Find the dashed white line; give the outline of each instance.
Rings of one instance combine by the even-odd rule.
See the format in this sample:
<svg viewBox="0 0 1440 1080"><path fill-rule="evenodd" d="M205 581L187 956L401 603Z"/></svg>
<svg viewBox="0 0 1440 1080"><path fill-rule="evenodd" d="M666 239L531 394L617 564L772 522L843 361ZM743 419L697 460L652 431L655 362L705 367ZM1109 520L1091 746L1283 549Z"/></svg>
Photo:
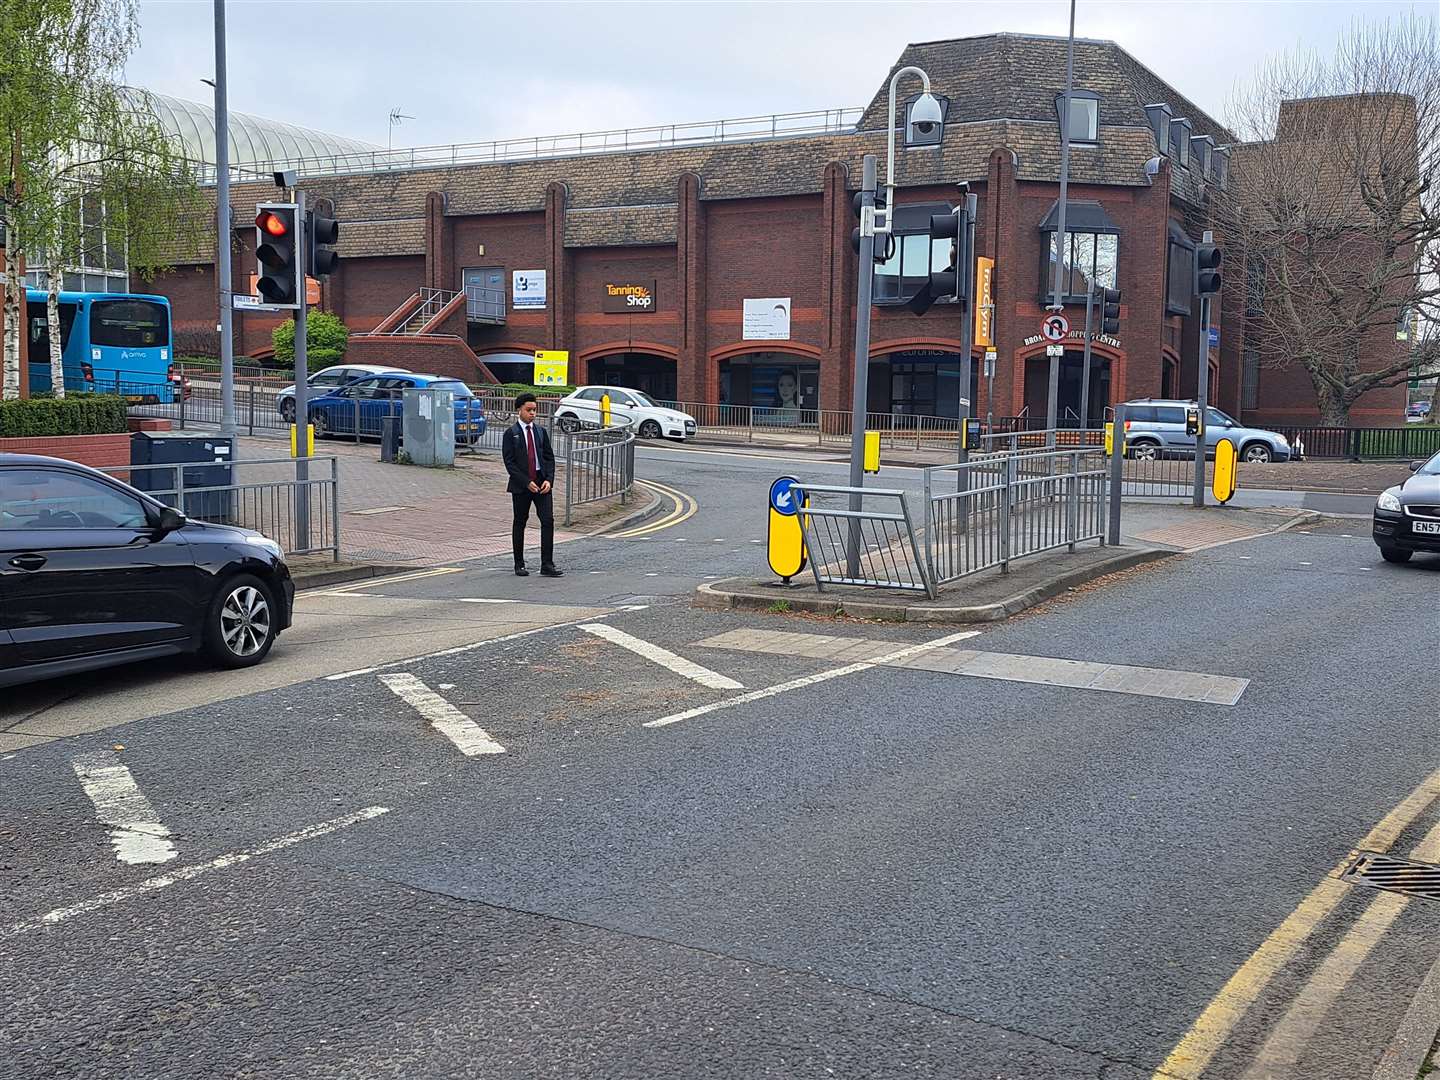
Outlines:
<svg viewBox="0 0 1440 1080"><path fill-rule="evenodd" d="M468 756L505 753L505 749L474 721L410 673L393 673L378 676L381 682L397 696L410 705L439 732L444 735L463 753Z"/></svg>
<svg viewBox="0 0 1440 1080"><path fill-rule="evenodd" d="M659 727L666 726L723 709L771 697L783 693L885 665L978 635L980 631L959 632L906 648L863 662L859 662L749 692L718 702L698 707L673 715L645 722L646 727Z"/></svg>
<svg viewBox="0 0 1440 1080"><path fill-rule="evenodd" d="M72 767L96 810L99 821L107 827L116 857L121 861L130 864L164 863L177 857L177 852L170 838L170 830L163 824L127 768L110 749L78 755L71 761Z"/></svg>
<svg viewBox="0 0 1440 1080"><path fill-rule="evenodd" d="M594 623L582 625L580 629L626 649L675 673L713 689L743 689L742 683L704 667L661 647L633 636L606 624Z"/></svg>
<svg viewBox="0 0 1440 1080"><path fill-rule="evenodd" d="M59 923L82 914L119 903L202 875L210 871L239 864L339 830L362 821L374 818L389 812L389 807L371 806L351 814L304 828L245 851L229 853L207 862L178 868L168 873L150 878L135 885L114 890L67 907L54 909L44 914L6 927L0 937L8 937Z"/></svg>

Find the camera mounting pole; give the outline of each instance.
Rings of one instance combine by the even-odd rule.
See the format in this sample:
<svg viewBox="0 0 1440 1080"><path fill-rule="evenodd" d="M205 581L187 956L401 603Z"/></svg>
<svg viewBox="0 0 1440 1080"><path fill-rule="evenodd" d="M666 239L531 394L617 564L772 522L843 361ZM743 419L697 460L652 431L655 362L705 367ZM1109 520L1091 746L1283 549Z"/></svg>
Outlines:
<svg viewBox="0 0 1440 1080"><path fill-rule="evenodd" d="M892 231L895 179L895 124L897 85L900 79L907 74L919 75L924 90L912 108L906 129L913 127L919 134L929 134L930 130L941 123L943 119L939 103L930 93L930 81L927 73L916 66L907 66L897 70L890 82L889 93L886 190L886 207L875 209L874 235L889 235Z"/></svg>

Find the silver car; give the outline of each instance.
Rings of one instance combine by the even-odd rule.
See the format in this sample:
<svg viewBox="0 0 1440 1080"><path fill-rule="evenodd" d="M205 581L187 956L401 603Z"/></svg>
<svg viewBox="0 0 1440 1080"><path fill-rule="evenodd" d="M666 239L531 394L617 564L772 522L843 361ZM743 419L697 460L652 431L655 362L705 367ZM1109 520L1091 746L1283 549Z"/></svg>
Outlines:
<svg viewBox="0 0 1440 1080"><path fill-rule="evenodd" d="M1196 437L1186 433L1186 413L1197 405L1194 401L1150 398L1124 403L1125 437L1128 456L1150 460L1170 454L1193 456ZM1219 439L1229 439L1235 446L1240 460L1253 463L1284 462L1298 456L1283 434L1263 429L1246 427L1217 408L1211 407L1207 410L1204 436L1207 456L1212 456Z"/></svg>

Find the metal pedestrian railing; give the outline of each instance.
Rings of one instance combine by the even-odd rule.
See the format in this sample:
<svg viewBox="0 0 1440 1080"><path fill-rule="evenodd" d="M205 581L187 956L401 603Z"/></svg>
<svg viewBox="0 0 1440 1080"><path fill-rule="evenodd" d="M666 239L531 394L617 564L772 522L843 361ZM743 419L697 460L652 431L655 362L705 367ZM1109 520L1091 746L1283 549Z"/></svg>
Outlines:
<svg viewBox="0 0 1440 1080"><path fill-rule="evenodd" d="M322 475L296 480L294 458L255 459L218 464L211 462L176 464L114 466L101 470L182 511L189 519L237 526L259 532L279 544L287 556L329 552L336 562L340 557L340 528L338 462L334 456L308 458L309 469ZM206 475L216 469L261 471L269 474L265 479L221 484L205 483Z"/></svg>
<svg viewBox="0 0 1440 1080"><path fill-rule="evenodd" d="M1073 552L1079 543L1094 539L1104 543L1108 506L1107 459L1102 450L1082 449L1008 453L984 457L965 463L924 470L925 519L923 532L926 570L937 586L995 566L1007 573L1013 560L1064 547Z"/></svg>
<svg viewBox="0 0 1440 1080"><path fill-rule="evenodd" d="M585 425L558 432L559 456L564 465L560 477L564 498L564 525L570 525L575 507L617 497L623 506L627 501L635 479L635 431L629 424L609 427Z"/></svg>
<svg viewBox="0 0 1440 1080"><path fill-rule="evenodd" d="M904 491L896 490L796 483L795 487L809 503L798 512L817 590L828 584L863 586L922 592L933 600L935 590L920 549Z"/></svg>

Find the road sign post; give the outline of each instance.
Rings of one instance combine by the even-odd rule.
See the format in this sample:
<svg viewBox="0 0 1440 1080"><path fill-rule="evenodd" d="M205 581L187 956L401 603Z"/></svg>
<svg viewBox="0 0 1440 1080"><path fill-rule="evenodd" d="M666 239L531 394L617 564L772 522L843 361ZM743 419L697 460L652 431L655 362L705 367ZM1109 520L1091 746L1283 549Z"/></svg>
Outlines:
<svg viewBox="0 0 1440 1080"><path fill-rule="evenodd" d="M1114 414L1112 448L1109 464L1109 498L1108 511L1109 545L1119 546L1121 542L1121 503L1123 495L1123 464L1125 456L1125 418L1126 408L1123 403L1117 403Z"/></svg>
<svg viewBox="0 0 1440 1080"><path fill-rule="evenodd" d="M1055 430L1058 425L1058 402L1059 368L1064 349L1060 343L1069 335L1069 322L1060 311L1053 311L1042 319L1041 334L1050 343L1046 351L1049 360L1047 398L1047 445L1053 448L1056 444Z"/></svg>
<svg viewBox="0 0 1440 1080"><path fill-rule="evenodd" d="M860 199L861 213L852 392L852 426L849 482L855 491L849 498L849 510L857 515L863 509L864 455L864 437L868 404L868 357L870 346L871 312L873 292L875 235L874 210L877 185L877 158L867 153L863 159ZM847 535L846 553L847 575L858 578L861 540L859 516L851 519ZM894 213L891 206L886 213Z"/></svg>
<svg viewBox="0 0 1440 1080"><path fill-rule="evenodd" d="M798 479L792 476L782 476L773 481L769 491L768 505L767 554L770 569L786 584L804 569L807 559L799 512L809 504L795 489Z"/></svg>
<svg viewBox="0 0 1440 1080"><path fill-rule="evenodd" d="M295 310L294 371L295 424L309 426L308 404L307 297L297 288L297 306ZM309 438L297 439L294 525L298 550L307 551L310 547L308 460L313 451ZM305 265L303 253L308 250L308 243L301 238L297 238L298 283L303 283L309 268ZM306 222L305 192L298 189L295 193L296 207L296 222Z"/></svg>

